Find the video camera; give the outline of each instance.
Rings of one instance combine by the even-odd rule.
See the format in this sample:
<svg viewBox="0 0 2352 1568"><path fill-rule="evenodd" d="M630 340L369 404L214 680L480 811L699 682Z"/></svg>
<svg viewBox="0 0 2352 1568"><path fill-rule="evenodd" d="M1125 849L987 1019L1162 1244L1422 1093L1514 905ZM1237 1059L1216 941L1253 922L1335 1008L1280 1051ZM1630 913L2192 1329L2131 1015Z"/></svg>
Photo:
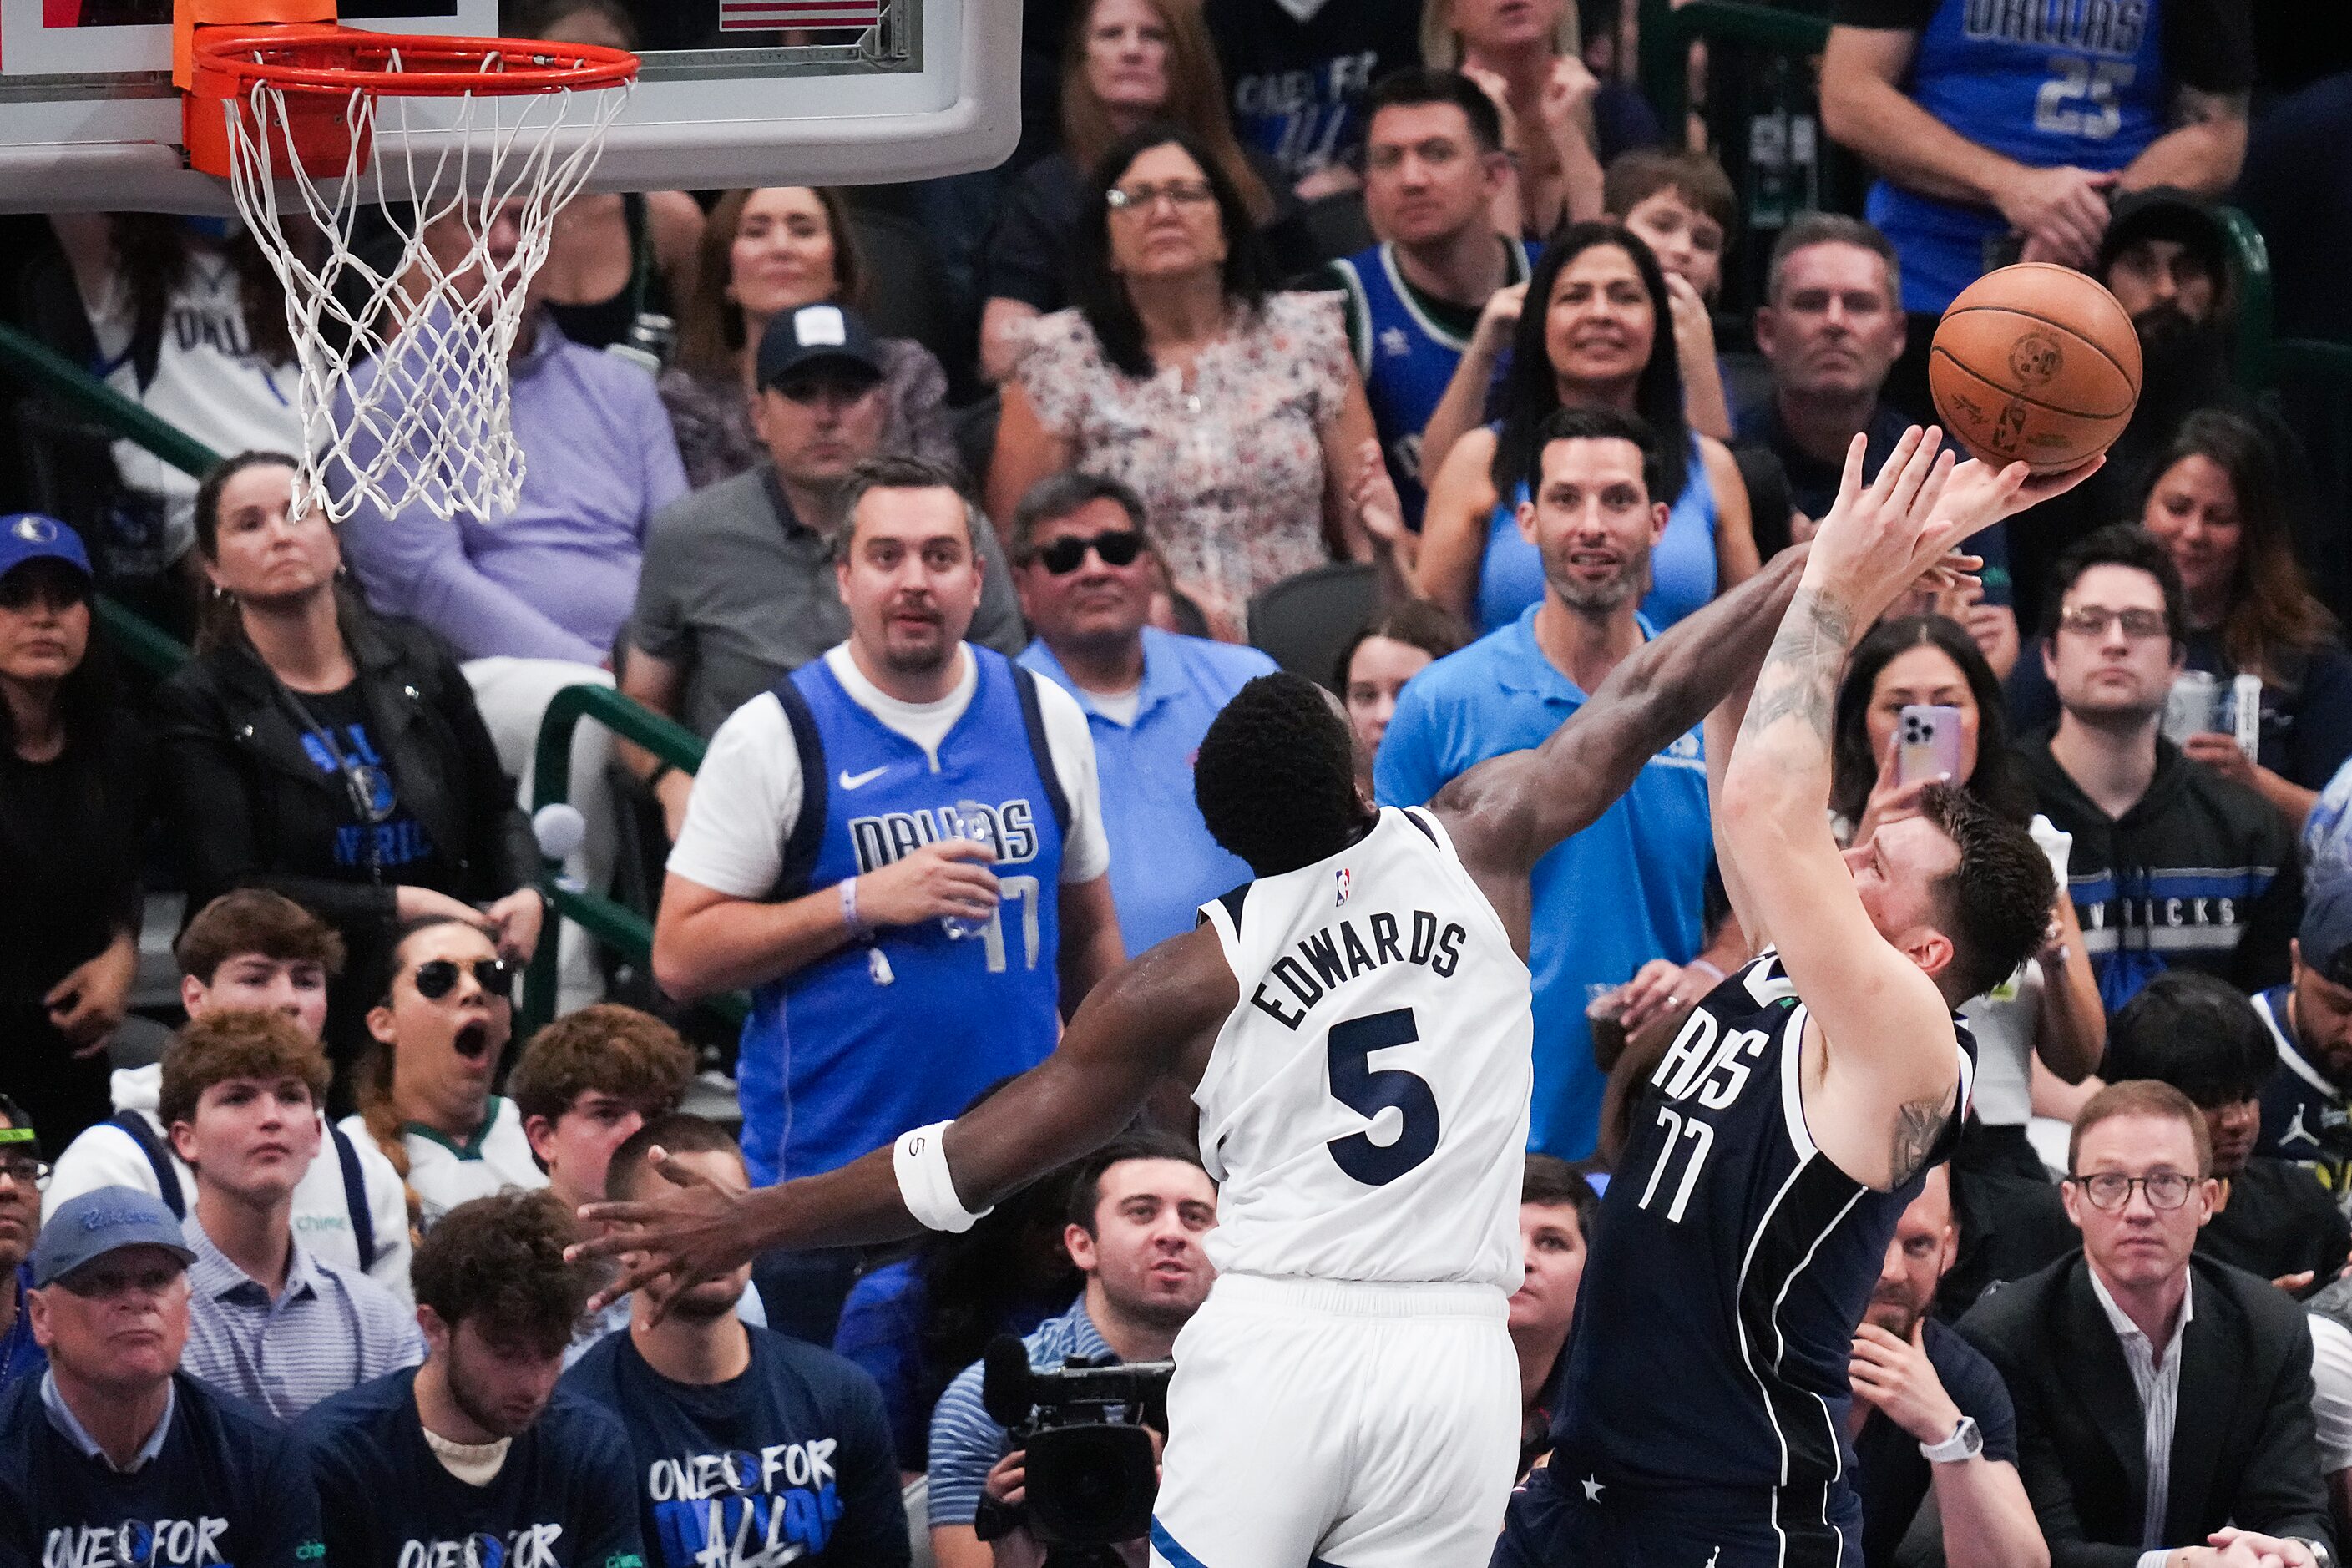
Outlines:
<svg viewBox="0 0 2352 1568"><path fill-rule="evenodd" d="M1045 1547L1100 1547L1148 1535L1158 1483L1153 1447L1143 1423L1166 1429L1165 1394L1175 1366L1172 1361L1123 1363L1071 1357L1061 1368L1033 1369L1022 1342L1008 1335L992 1340L984 1352L982 1399L990 1416L1011 1431L1015 1447L1025 1449L1025 1522L1037 1542ZM998 1512L999 1528L982 1532L985 1541L1021 1523Z"/></svg>

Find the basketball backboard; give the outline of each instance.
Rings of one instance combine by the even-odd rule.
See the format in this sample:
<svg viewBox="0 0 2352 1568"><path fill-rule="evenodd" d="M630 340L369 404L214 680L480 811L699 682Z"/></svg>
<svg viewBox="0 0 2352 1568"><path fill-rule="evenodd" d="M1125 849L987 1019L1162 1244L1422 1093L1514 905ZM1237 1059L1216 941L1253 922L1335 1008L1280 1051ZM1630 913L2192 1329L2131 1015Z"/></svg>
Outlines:
<svg viewBox="0 0 2352 1568"><path fill-rule="evenodd" d="M709 188L747 184L858 183L918 178L991 166L1009 154L1019 133L1019 8L1002 0L672 0L677 13L644 59L638 82L607 139L590 189ZM184 167L181 95L172 86L172 0L0 0L0 211L146 209L224 215L233 210L226 184ZM496 35L498 0L342 0L343 23L386 32ZM415 123L432 123L433 100L409 100Z"/></svg>

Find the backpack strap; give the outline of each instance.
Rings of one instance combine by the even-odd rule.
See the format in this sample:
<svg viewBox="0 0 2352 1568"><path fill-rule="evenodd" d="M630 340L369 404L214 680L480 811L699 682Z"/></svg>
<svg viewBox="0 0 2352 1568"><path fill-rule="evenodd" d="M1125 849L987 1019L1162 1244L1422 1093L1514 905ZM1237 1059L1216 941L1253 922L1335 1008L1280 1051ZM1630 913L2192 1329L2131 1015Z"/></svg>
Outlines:
<svg viewBox="0 0 2352 1568"><path fill-rule="evenodd" d="M1046 793L1048 804L1058 829L1066 837L1071 815L1069 803L1055 770L1045 726L1035 674L1022 665L1007 659L1006 666L1013 677L1034 761Z"/></svg>
<svg viewBox="0 0 2352 1568"><path fill-rule="evenodd" d="M371 1273L379 1258L370 1202L365 1184L363 1171L354 1143L341 1127L331 1121L327 1125L338 1157L351 1226L362 1271Z"/></svg>
<svg viewBox="0 0 2352 1568"><path fill-rule="evenodd" d="M158 1184L160 1196L175 1218L184 1221L186 1215L185 1200L174 1160L145 1117L134 1110L124 1110L109 1118L109 1123L129 1135L151 1165Z"/></svg>
<svg viewBox="0 0 2352 1568"><path fill-rule="evenodd" d="M772 689L790 726L801 772L803 797L798 814L783 842L779 874L772 901L781 902L806 893L822 847L828 808L828 783L822 739L814 713L796 684L788 675Z"/></svg>

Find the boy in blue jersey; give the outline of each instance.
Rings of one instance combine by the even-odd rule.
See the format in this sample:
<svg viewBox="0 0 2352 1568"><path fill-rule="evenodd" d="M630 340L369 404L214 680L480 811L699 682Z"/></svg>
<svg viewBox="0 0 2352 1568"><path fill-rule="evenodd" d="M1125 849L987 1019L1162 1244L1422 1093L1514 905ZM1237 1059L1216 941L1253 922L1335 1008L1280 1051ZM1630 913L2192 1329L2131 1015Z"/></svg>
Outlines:
<svg viewBox="0 0 2352 1568"><path fill-rule="evenodd" d="M309 1455L326 1524L327 1559L341 1568L433 1568L476 1561L506 1568L643 1568L629 1451L620 1427L603 1411L556 1390L564 1350L591 1294L590 1270L564 1260L564 1249L580 1234L565 1206L550 1194L533 1191L475 1199L451 1209L417 1248L413 1270L418 1318L429 1345L426 1362L314 1405L295 1429Z"/></svg>
<svg viewBox="0 0 2352 1568"><path fill-rule="evenodd" d="M830 1352L740 1321L735 1311L750 1273L748 1266L676 1296L659 1323L643 1293L632 1298L628 1325L600 1341L565 1376L561 1388L611 1413L626 1433L635 1474L635 1493L649 1568L739 1568L785 1562L880 1568L909 1562L910 1543L881 1398L870 1377ZM744 1182L740 1153L728 1131L702 1118L672 1114L649 1122L625 1140L613 1154L606 1187L613 1198L635 1198L652 1179L646 1159L656 1144L681 1164L731 1186Z"/></svg>
<svg viewBox="0 0 2352 1568"><path fill-rule="evenodd" d="M257 1412L179 1370L188 1327L188 1250L176 1220L158 1198L129 1188L97 1188L60 1205L36 1245L26 1310L49 1364L46 1373L16 1380L0 1397L0 1563L11 1568L95 1568L102 1563L148 1568L314 1568L321 1552L319 1505L298 1446Z"/></svg>
<svg viewBox="0 0 2352 1568"><path fill-rule="evenodd" d="M2243 157L2252 62L2247 0L1839 0L1821 75L1823 127L1880 172L1866 215L1898 247L1906 310L1933 316L1985 270L2020 258L2087 268L2101 244L2110 193L2167 184L2215 198L2233 183Z"/></svg>
<svg viewBox="0 0 2352 1568"><path fill-rule="evenodd" d="M1312 282L1345 296L1349 332L1407 529L1418 531L1426 498L1422 458L1422 436L1469 344L1490 295L1526 280L1530 258L1526 246L1497 232L1490 212L1513 178L1497 110L1484 91L1458 71L1413 68L1382 78L1368 100L1364 199L1367 216L1381 244L1329 264Z"/></svg>

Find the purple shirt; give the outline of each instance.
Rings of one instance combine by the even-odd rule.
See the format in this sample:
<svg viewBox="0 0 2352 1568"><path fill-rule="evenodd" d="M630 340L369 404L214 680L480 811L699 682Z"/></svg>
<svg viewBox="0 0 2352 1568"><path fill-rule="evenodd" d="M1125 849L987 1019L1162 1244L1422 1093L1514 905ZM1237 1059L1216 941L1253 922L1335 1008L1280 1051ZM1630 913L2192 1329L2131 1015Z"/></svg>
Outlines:
<svg viewBox="0 0 2352 1568"><path fill-rule="evenodd" d="M545 658L594 665L605 660L634 603L646 528L653 514L684 493L687 487L674 438L652 378L634 364L573 343L541 311L531 346L511 363L511 423L526 458L520 501L513 515L488 522L467 513L445 522L420 505L387 516L362 500L343 529L344 549L372 605L380 612L418 621L447 641L461 659L495 656Z"/></svg>

